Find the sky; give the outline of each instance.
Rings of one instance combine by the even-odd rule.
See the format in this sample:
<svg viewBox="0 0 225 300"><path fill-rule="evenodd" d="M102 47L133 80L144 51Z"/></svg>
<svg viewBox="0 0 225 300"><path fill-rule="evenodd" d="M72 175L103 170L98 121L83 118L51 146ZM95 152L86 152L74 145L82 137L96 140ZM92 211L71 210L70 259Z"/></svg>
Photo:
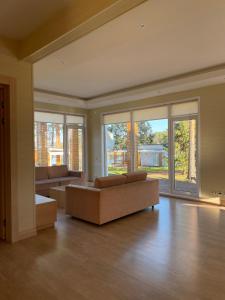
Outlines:
<svg viewBox="0 0 225 300"><path fill-rule="evenodd" d="M162 120L158 120L150 121L150 122L153 132L158 132L168 130L168 120L166 119Z"/></svg>

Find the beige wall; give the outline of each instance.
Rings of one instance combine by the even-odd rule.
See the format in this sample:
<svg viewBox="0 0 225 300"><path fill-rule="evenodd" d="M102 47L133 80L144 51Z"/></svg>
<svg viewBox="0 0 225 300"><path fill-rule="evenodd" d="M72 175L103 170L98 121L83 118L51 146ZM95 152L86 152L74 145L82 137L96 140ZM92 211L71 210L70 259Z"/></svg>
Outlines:
<svg viewBox="0 0 225 300"><path fill-rule="evenodd" d="M16 159L12 162L12 166L16 171L16 175L13 182L15 187L14 207L16 216L13 216L14 228L14 240L22 238L30 235L35 234L34 194L34 180L33 157L33 103L32 80L32 67L30 64L17 60L14 56L6 55L0 53L0 76L14 77L15 81L15 109L11 110L12 119L16 121L10 125L15 131L15 135L12 141L12 150L15 151Z"/></svg>
<svg viewBox="0 0 225 300"><path fill-rule="evenodd" d="M210 197L210 193L213 191L225 191L225 158L224 154L225 150L225 85L218 85L184 92L183 92L156 97L138 101L131 102L93 110L89 111L88 116L89 158L89 174L91 178L102 175L102 164L103 162L101 136L101 113L124 109L128 109L145 106L163 103L195 97L200 97L200 165L201 187L201 197Z"/></svg>

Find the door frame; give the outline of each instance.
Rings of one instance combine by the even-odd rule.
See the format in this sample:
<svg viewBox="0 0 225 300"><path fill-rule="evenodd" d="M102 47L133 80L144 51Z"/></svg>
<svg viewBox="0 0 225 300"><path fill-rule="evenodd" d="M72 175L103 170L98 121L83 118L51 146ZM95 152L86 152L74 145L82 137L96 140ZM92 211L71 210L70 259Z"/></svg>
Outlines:
<svg viewBox="0 0 225 300"><path fill-rule="evenodd" d="M17 241L19 237L18 226L18 221L17 198L17 128L16 123L17 125L16 113L17 109L16 104L16 82L15 78L6 76L0 75L0 84L8 86L9 92L8 102L9 106L9 118L8 118L10 126L10 149L9 153L10 165L10 177L9 181L11 184L11 192L8 199L6 203L6 220L7 218L6 227L6 241L11 243Z"/></svg>
<svg viewBox="0 0 225 300"><path fill-rule="evenodd" d="M8 137L7 142L9 149L6 153L6 157L8 168L6 178L7 176L7 201L5 201L6 220L5 235L5 240L8 242L15 242L18 238L18 226L17 203L16 199L17 193L17 163L17 142L16 119L16 96L15 98L16 90L16 80L13 78L0 75L0 85L3 85L7 90L7 94L5 104L6 115L5 122L5 126L7 127Z"/></svg>
<svg viewBox="0 0 225 300"><path fill-rule="evenodd" d="M199 197L200 192L199 165L199 117L196 115L188 115L186 116L174 117L170 118L169 123L169 131L170 137L169 142L170 153L169 155L170 159L169 178L170 176L169 182L170 180L170 191L173 195L182 196L195 197ZM177 191L175 188L175 172L174 161L175 157L174 138L174 122L179 121L185 121L188 120L195 120L196 122L196 177L197 195L193 195L188 193L184 191Z"/></svg>
<svg viewBox="0 0 225 300"><path fill-rule="evenodd" d="M8 194L9 189L10 191L10 183L8 183L6 174L8 167L7 169L8 161L7 149L8 139L8 131L5 122L7 111L7 103L6 103L8 99L8 87L5 85L1 85L0 83L0 158L1 162L0 167L0 239L5 241L6 235L6 201Z"/></svg>

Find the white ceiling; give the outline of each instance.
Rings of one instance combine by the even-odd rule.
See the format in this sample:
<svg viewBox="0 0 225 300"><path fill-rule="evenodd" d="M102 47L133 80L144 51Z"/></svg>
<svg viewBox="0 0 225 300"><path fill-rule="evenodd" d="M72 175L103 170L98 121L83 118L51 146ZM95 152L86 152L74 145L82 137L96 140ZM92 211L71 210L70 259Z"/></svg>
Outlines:
<svg viewBox="0 0 225 300"><path fill-rule="evenodd" d="M150 0L137 7L69 45L46 57L34 65L34 82L35 88L76 96L82 98L92 98L96 96L115 91L189 72L220 64L225 63L225 0L213 0Z"/></svg>
<svg viewBox="0 0 225 300"><path fill-rule="evenodd" d="M73 2L75 0L7 0L1 1L0 14L0 35L9 38L16 39L20 40L25 38L32 32L56 13L67 5Z"/></svg>

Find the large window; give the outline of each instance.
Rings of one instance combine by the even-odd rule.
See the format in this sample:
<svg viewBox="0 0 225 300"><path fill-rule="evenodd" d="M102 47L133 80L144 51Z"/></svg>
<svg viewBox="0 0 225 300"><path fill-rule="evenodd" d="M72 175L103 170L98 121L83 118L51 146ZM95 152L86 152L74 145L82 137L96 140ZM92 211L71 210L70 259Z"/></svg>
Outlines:
<svg viewBox="0 0 225 300"><path fill-rule="evenodd" d="M197 166L198 142L198 132L197 128L198 104L197 100L188 102L157 107L116 114L104 115L105 157L105 173L109 175L112 174L121 174L125 172L139 170L147 171L150 178L156 178L160 180L160 192L186 194L192 196L198 196L198 170Z"/></svg>
<svg viewBox="0 0 225 300"><path fill-rule="evenodd" d="M39 112L35 112L35 116L34 118L35 122L34 126L35 148L35 166L49 166L67 164L70 170L78 170L82 171L84 168L84 117L80 116L68 115L53 113Z"/></svg>

